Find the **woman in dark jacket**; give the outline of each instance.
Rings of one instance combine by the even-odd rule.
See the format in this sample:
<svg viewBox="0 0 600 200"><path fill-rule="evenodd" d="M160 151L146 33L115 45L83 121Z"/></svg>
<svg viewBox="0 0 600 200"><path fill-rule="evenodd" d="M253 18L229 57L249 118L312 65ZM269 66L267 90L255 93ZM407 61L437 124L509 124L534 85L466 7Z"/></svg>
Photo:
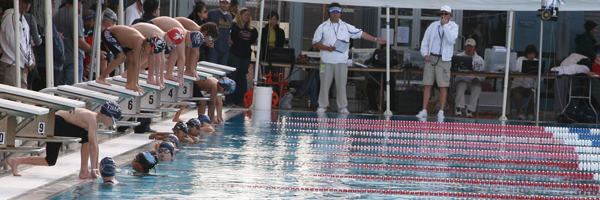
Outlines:
<svg viewBox="0 0 600 200"><path fill-rule="evenodd" d="M285 31L278 26L279 16L277 12L273 11L268 15L268 24L264 26L262 30L261 45L261 61L265 61L268 53L268 47L283 47L285 42ZM272 73L278 73L280 68L275 67L271 70L267 65L263 71L263 74Z"/></svg>
<svg viewBox="0 0 600 200"><path fill-rule="evenodd" d="M236 105L242 107L245 105L244 101L244 96L247 90L247 81L246 77L251 60L252 49L251 46L256 42L258 35L257 29L252 26L251 23L252 22L248 8L242 8L232 24L231 25L230 42L231 46L228 59L228 65L236 68L236 71L231 73L230 76L237 84L236 90L225 98L230 106Z"/></svg>
<svg viewBox="0 0 600 200"><path fill-rule="evenodd" d="M200 0L195 3L194 8L192 12L188 17L188 19L193 20L198 26L202 26L203 24L207 22L208 14L207 8L205 3L204 2ZM209 47L206 46L206 43L203 43L200 48L199 47L200 51L199 61L208 61L208 59L207 55L209 51Z"/></svg>

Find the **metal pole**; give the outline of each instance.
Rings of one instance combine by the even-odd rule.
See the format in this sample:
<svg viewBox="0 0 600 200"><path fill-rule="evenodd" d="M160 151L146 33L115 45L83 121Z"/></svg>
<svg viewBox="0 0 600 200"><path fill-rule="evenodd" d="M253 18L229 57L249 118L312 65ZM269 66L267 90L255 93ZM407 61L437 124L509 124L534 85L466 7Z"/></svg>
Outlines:
<svg viewBox="0 0 600 200"><path fill-rule="evenodd" d="M539 117L540 99L540 89L541 81L542 61L543 56L542 58L543 51L542 47L543 43L542 44L543 38L543 25L544 21L542 20L540 20L540 36L539 47L540 51L539 51L538 71L538 75L536 93L536 110L535 108L536 116L536 126L540 125L539 124Z"/></svg>
<svg viewBox="0 0 600 200"><path fill-rule="evenodd" d="M509 91L508 85L509 79L509 71L510 57L513 33L513 32L514 10L510 10L509 13L509 20L508 27L509 33L508 31L507 46L506 63L505 67L504 86L503 100L502 115L499 120L504 121L508 120L507 119L506 115L507 99L507 95Z"/></svg>
<svg viewBox="0 0 600 200"><path fill-rule="evenodd" d="M393 114L390 110L390 81L390 42L389 44L390 38L390 8L388 5L386 8L386 42L387 40L386 44L386 95L386 110L384 113L385 116L390 116Z"/></svg>
<svg viewBox="0 0 600 200"><path fill-rule="evenodd" d="M52 12L52 2L49 0L45 2L45 17L46 21L45 30L45 41L46 58L45 56L46 62L46 89L54 86L53 62L53 35ZM41 73L40 76L44 76ZM40 59L42 58L37 58Z"/></svg>
<svg viewBox="0 0 600 200"><path fill-rule="evenodd" d="M100 69L100 42L100 37L94 37L93 45L92 46L91 63L96 66L95 69L95 79L96 77L97 79L101 72ZM97 4L96 7L96 12L94 28L94 32L96 36L99 36L101 31L102 15L101 4ZM90 73L90 77L91 77L93 73ZM88 80L92 80L91 78Z"/></svg>
<svg viewBox="0 0 600 200"><path fill-rule="evenodd" d="M13 1L14 5L14 13L13 18L15 42L15 50L14 48L15 55L16 81L16 87L21 87L21 67L22 65L21 60L20 41L21 33L20 35L21 30L20 17L21 16L19 8L19 0L15 0Z"/></svg>
<svg viewBox="0 0 600 200"><path fill-rule="evenodd" d="M253 98L254 96L253 102L257 102L256 101L256 90L260 65L260 59L261 50L260 52L261 47L262 29L263 28L258 28L259 36L258 34L257 45L258 52L257 50L254 68L254 91ZM259 21L259 25L262 25L264 16L264 6L265 0L261 0L260 9ZM250 109L254 109L254 107L255 103L253 103L250 107ZM279 80L282 81L284 80Z"/></svg>
<svg viewBox="0 0 600 200"><path fill-rule="evenodd" d="M121 0L120 2L119 0L118 11L118 25L123 25L125 24L124 11L124 4L123 0ZM116 74L121 74L124 72L125 68L124 63L121 63L119 67L119 70L117 70ZM135 3L137 7L137 0Z"/></svg>
<svg viewBox="0 0 600 200"><path fill-rule="evenodd" d="M77 1L73 3L73 48L74 52L73 59L74 65L73 63L74 73L74 84L79 83L79 60L79 46L78 48L79 42L79 26L78 22L79 16L79 2ZM97 13L98 16L101 13Z"/></svg>
<svg viewBox="0 0 600 200"><path fill-rule="evenodd" d="M398 15L399 10L397 7L395 10L395 30L394 30L396 34L395 35L393 39L396 40L398 37L399 32L397 31L399 26L399 13ZM398 51L397 47L398 41L394 42L394 49Z"/></svg>

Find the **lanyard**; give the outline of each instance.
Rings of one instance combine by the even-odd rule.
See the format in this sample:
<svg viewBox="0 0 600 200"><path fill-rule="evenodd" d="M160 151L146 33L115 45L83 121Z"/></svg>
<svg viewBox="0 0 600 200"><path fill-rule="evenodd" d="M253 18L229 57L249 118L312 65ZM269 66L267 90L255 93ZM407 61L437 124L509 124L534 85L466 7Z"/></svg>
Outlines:
<svg viewBox="0 0 600 200"><path fill-rule="evenodd" d="M337 35L338 36L339 27L342 25L339 23L339 20L337 24L338 24L337 29L336 28L332 28L334 29L335 37L336 35L336 41L338 39ZM331 22L332 27L336 27L333 25L335 23Z"/></svg>

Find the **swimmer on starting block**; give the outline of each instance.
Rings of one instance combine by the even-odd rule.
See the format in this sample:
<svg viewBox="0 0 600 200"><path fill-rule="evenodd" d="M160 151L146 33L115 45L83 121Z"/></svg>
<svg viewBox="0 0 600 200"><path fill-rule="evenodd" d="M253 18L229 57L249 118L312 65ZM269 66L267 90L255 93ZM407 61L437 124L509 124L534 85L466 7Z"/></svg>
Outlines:
<svg viewBox="0 0 600 200"><path fill-rule="evenodd" d="M163 32L160 28L155 25L147 23L138 23L131 26L133 28L139 31L143 35L148 38L154 38L159 37L160 41L154 43L154 48L157 48L157 51L160 50L160 53L147 55L148 54L143 54L140 60L140 66L139 73L146 73L145 71L146 65L148 68L147 77L147 83L159 86L164 89L164 76L163 74L165 62L164 54L163 50L168 46L174 46L175 44L170 38L167 32Z"/></svg>
<svg viewBox="0 0 600 200"><path fill-rule="evenodd" d="M185 75L198 78L196 69L199 58L200 49L201 44L206 41L206 45L209 47L214 47L214 39L218 38L219 34L217 26L215 23L211 22L204 23L203 25L199 26L193 21L187 18L183 17L177 17L174 19L181 23L181 24L186 30L191 31L192 44L185 47L186 62L185 65Z"/></svg>
<svg viewBox="0 0 600 200"><path fill-rule="evenodd" d="M115 56L115 58L100 75L96 80L96 82L107 85L111 85L105 80L111 72L117 68L117 66L124 62L127 57L127 74L122 77L127 77L127 81L125 88L141 93L145 92L138 83L139 78L140 58L142 54L156 54L158 50L153 49L156 40L152 38L147 38L135 29L127 26L119 25L115 25L107 28L100 33L102 40L102 45L105 45Z"/></svg>
<svg viewBox="0 0 600 200"><path fill-rule="evenodd" d="M56 136L78 137L82 139L80 142L82 144L80 149L81 157L81 161L79 179L96 178L100 177L98 165L98 151L97 131L100 123L106 126L113 126L121 116L121 108L119 104L115 102L108 102L103 104L99 112L95 112L82 108L77 108L73 111L67 111L61 110L56 112L55 119L55 126L54 131ZM14 158L9 158L7 162L11 169L14 176L22 176L18 173L18 166L24 164L42 166L55 166L62 143L58 142L47 142L46 147L46 157L35 156ZM88 168L88 159L91 163L91 172Z"/></svg>

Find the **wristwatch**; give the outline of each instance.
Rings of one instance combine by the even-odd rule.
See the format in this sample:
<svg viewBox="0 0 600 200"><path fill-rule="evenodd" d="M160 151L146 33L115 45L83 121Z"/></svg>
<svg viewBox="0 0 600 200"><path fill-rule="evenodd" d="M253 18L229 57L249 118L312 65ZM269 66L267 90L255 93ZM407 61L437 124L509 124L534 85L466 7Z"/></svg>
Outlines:
<svg viewBox="0 0 600 200"><path fill-rule="evenodd" d="M377 42L377 39L379 38L375 37L374 42Z"/></svg>

